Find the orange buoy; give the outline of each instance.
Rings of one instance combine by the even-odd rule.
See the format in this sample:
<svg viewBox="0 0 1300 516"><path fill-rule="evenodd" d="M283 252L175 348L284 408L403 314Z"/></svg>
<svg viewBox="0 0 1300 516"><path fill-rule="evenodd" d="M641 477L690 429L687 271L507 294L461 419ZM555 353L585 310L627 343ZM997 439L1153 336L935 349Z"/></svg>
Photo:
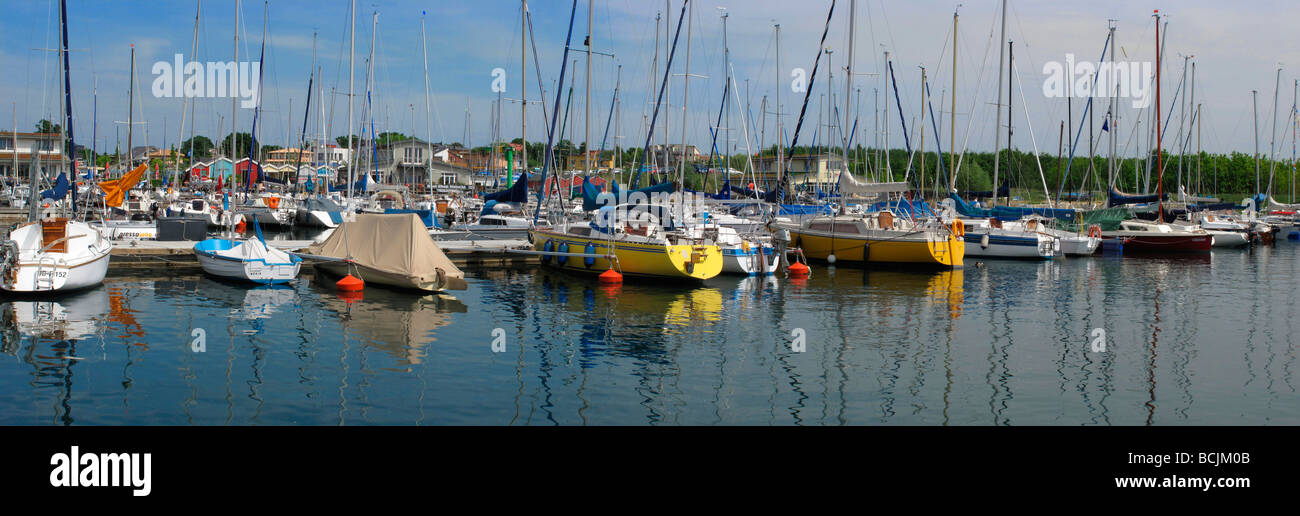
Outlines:
<svg viewBox="0 0 1300 516"><path fill-rule="evenodd" d="M623 279L623 275L613 269L609 269L599 275L599 282L603 284L615 284L622 283Z"/></svg>
<svg viewBox="0 0 1300 516"><path fill-rule="evenodd" d="M810 275L811 269L806 265L799 262L795 262L788 267L787 271L789 276L801 278L806 277Z"/></svg>
<svg viewBox="0 0 1300 516"><path fill-rule="evenodd" d="M336 282L336 288L341 291L348 292L356 292L361 291L364 287L364 281L350 274L349 274Z"/></svg>
<svg viewBox="0 0 1300 516"><path fill-rule="evenodd" d="M338 298L343 300L348 303L350 303L362 300L364 295L362 291L340 291L335 294Z"/></svg>
<svg viewBox="0 0 1300 516"><path fill-rule="evenodd" d="M247 227L245 220L241 220L237 225L236 223L235 229L237 232L241 232L241 233L245 231Z"/></svg>

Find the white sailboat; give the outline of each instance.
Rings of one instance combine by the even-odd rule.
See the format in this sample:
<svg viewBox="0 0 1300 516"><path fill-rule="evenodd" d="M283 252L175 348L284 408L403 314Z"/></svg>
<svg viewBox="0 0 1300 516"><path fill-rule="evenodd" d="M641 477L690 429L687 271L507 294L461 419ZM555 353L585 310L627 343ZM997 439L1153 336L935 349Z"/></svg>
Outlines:
<svg viewBox="0 0 1300 516"><path fill-rule="evenodd" d="M29 199L29 221L10 232L7 238L0 245L0 289L12 292L42 292L65 291L89 287L102 283L107 271L112 244L87 224L64 217L56 217L49 213L37 219L37 199ZM60 1L61 23L64 28L61 48L64 102L63 107L65 138L63 142L66 148L75 148L72 119L71 95L68 88L67 25L66 2ZM39 174L39 165L34 162L30 169L30 192L35 193ZM75 183L72 189L74 202L65 204L64 210L71 204L75 216ZM75 162L68 168L76 178Z"/></svg>

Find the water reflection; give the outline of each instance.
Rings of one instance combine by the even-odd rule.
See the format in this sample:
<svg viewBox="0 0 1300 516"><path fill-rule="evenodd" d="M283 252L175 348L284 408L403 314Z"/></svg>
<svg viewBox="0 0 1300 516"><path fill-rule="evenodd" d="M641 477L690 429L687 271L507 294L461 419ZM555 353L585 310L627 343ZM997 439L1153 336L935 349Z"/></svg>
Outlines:
<svg viewBox="0 0 1300 516"><path fill-rule="evenodd" d="M611 288L587 277L533 269L471 271L471 288L455 298L369 288L359 300L341 299L332 286L307 274L289 287L252 287L195 275L111 278L104 286L71 296L0 301L0 393L0 424L713 424L1124 425L1300 423L1300 400L1294 386L1295 270L1300 267L1296 246L1280 246L1177 259L1104 257L1033 262L997 262L937 273L820 266L809 279L719 277L694 286L628 282ZM206 350L192 350L193 330L206 330ZM1105 332L1105 351L1092 350L1092 334Z"/></svg>
<svg viewBox="0 0 1300 516"><path fill-rule="evenodd" d="M468 307L458 299L444 294L424 295L407 292L389 290L377 287L368 289L360 301L351 301L336 294L331 287L314 285L313 291L319 295L319 304L326 312L344 322L346 336L358 340L362 345L380 350L397 359L399 364L405 366L421 364L427 357L426 347L438 341L436 330L452 323L454 314L468 312Z"/></svg>

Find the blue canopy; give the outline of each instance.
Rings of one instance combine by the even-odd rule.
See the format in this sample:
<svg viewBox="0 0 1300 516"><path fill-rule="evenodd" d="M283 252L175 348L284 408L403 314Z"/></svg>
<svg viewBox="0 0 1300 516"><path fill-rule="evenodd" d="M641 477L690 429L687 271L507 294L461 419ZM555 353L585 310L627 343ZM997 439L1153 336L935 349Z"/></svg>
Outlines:
<svg viewBox="0 0 1300 516"><path fill-rule="evenodd" d="M1108 205L1112 207L1129 204L1138 204L1154 202L1158 200L1168 200L1168 194L1166 193L1161 197L1154 194L1148 195L1142 195L1126 194L1119 191L1112 187L1109 191L1109 198Z"/></svg>
<svg viewBox="0 0 1300 516"><path fill-rule="evenodd" d="M494 193L484 195L485 202L489 201L522 203L528 202L528 181L527 174L523 172L511 188Z"/></svg>
<svg viewBox="0 0 1300 516"><path fill-rule="evenodd" d="M597 198L601 192L598 188L593 185L588 177L584 177L582 185L583 209L585 211L591 211L596 210L599 206Z"/></svg>
<svg viewBox="0 0 1300 516"><path fill-rule="evenodd" d="M60 173L53 188L40 193L41 199L61 200L67 196L70 188L70 184L65 173Z"/></svg>

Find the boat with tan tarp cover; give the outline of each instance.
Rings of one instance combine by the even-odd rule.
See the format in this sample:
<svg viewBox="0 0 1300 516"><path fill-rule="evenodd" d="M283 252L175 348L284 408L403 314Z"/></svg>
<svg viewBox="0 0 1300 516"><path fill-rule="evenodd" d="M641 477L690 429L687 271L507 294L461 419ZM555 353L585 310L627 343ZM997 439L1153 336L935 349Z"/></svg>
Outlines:
<svg viewBox="0 0 1300 516"><path fill-rule="evenodd" d="M465 290L468 286L462 271L455 266L429 235L425 225L416 214L357 214L341 223L326 241L310 246L304 253L296 253L301 257L318 261L316 267L336 275L354 274L367 283L427 291L452 290Z"/></svg>

